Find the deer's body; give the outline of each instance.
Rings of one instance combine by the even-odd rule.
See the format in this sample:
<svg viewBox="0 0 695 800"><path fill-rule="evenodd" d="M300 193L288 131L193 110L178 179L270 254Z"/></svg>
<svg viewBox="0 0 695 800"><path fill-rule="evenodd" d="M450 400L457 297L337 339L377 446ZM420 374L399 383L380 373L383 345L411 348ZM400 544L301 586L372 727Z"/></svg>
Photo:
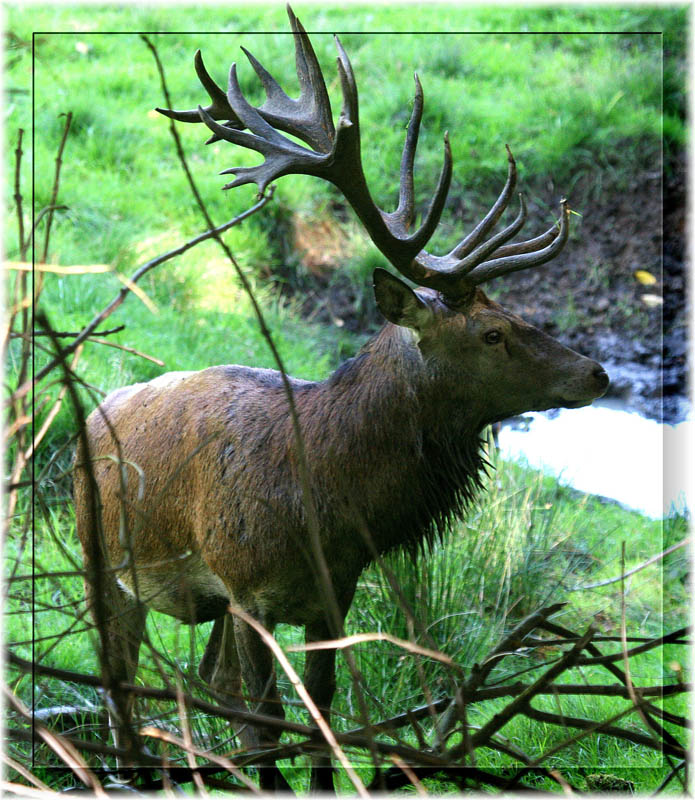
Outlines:
<svg viewBox="0 0 695 800"><path fill-rule="evenodd" d="M128 723L133 698L118 683L133 681L148 606L190 623L216 620L199 672L227 705L244 711L241 684L263 714L283 717L270 653L252 627L227 613L231 602L270 629L281 622L305 626L307 641L339 636L362 569L378 554L400 547L415 550L462 513L481 479L480 435L485 425L525 411L586 405L605 392L609 380L599 364L572 351L488 299L478 285L496 276L543 263L556 256L567 241L569 210L563 201L560 223L534 239L505 245L522 227L527 209L502 231L486 239L512 196L517 172L510 152L507 183L487 216L448 255L436 256L423 249L438 224L451 176L451 153L445 140L445 162L435 196L420 228L414 232L413 162L422 107L419 81L403 154L398 209L388 215L372 203L361 166L357 95L350 63L338 42L343 109L336 128L321 71L305 32L290 10L302 92L292 101L250 55L269 99L257 110L242 95L232 66L227 94L214 84L197 55L195 67L213 102L204 110L165 113L183 121L204 121L217 137L261 152L266 158L260 166L228 170L239 176L230 186L254 181L262 191L272 179L294 172L320 176L341 188L379 249L402 274L420 287L416 291L383 269L374 271L376 301L388 323L362 350L322 383L290 379L305 456L306 472L301 471L297 437L283 376L272 370L227 365L189 373L174 373L112 393L89 418L78 452L75 485L77 527L85 555L88 599L102 633L101 665L116 713L117 743L132 764L141 745ZM333 649L309 650L303 680L317 705L328 715L335 686ZM267 720L258 728L241 727L240 737L250 747L278 741ZM271 767L262 778L263 788L287 787L277 768ZM313 772L312 785L330 788L331 771ZM277 132L286 131L310 145L309 150ZM316 763L327 767L331 760L319 755Z"/></svg>

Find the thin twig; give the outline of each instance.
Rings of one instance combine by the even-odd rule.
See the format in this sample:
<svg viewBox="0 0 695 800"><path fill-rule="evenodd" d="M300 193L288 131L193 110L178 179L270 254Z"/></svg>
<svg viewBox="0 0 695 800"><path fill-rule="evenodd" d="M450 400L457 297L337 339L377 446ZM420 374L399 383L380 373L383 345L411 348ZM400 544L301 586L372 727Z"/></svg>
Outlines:
<svg viewBox="0 0 695 800"><path fill-rule="evenodd" d="M192 772L193 780L200 794L204 797L209 796L206 790L201 776L197 769L196 756L194 752L194 746L188 722L188 713L185 705L184 694L181 685L180 676L177 676L176 692L177 698L177 704L183 737L183 749L186 754L188 765Z"/></svg>
<svg viewBox="0 0 695 800"><path fill-rule="evenodd" d="M72 121L72 110L66 113L66 119L62 136L55 162L55 169L54 182L50 202L45 234L43 252L41 260L45 264L48 258L50 237L53 215L55 209L59 187L63 153Z"/></svg>
<svg viewBox="0 0 695 800"><path fill-rule="evenodd" d="M24 130L19 127L18 132L17 146L15 152L14 196L18 225L18 238L19 246L18 251L22 260L26 259L26 247L24 237L23 202L20 179L21 175L22 145Z"/></svg>
<svg viewBox="0 0 695 800"><path fill-rule="evenodd" d="M477 732L471 738L471 746L476 747L481 745L508 722L517 713L527 708L532 698L541 690L547 686L557 677L576 663L580 654L595 632L595 628L592 623L587 630L582 639L571 648L558 663L554 664L547 670L530 686L500 712L496 714ZM458 752L460 745L453 749Z"/></svg>
<svg viewBox="0 0 695 800"><path fill-rule="evenodd" d="M683 768L687 766L687 760L683 759L681 762L674 766L670 772L655 791L654 790L653 796L655 796L662 792L671 781Z"/></svg>
<svg viewBox="0 0 695 800"><path fill-rule="evenodd" d="M174 249L152 259L139 267L129 280L129 285L123 287L115 298L88 323L74 340L62 350L63 358L71 354L84 340L93 335L97 327L117 309L132 290L132 286L150 270L203 242L220 234L244 220L267 204L273 195L272 186L269 192L248 209L214 230L209 230L197 236ZM14 392L11 399L17 399L23 397L31 390L32 386L51 373L60 362L60 359L54 359L35 373L34 381L27 381Z"/></svg>
<svg viewBox="0 0 695 800"><path fill-rule="evenodd" d="M655 638L644 644L631 649L627 651L628 657L632 657L640 653L646 652L659 646L676 642L688 634L690 628L684 627L669 634ZM606 664L622 660L624 657L622 650L620 652L604 655L592 657L581 656L576 665L591 665Z"/></svg>
<svg viewBox="0 0 695 800"><path fill-rule="evenodd" d="M32 458L37 448L49 429L53 421L61 409L63 399L67 391L65 384L60 390L52 408L47 415L39 431L35 434L32 442L24 457L28 461ZM75 351L69 370L74 370L78 364L82 351L82 346Z"/></svg>
<svg viewBox="0 0 695 800"><path fill-rule="evenodd" d="M88 341L115 348L142 358L154 363L161 367L165 366L165 362L155 357L142 352L134 348L104 339L92 337L91 336Z"/></svg>
<svg viewBox="0 0 695 800"><path fill-rule="evenodd" d="M255 630L273 653L287 675L333 752L344 768L355 788L361 797L365 798L369 796L364 785L350 763L332 731L283 651L270 633L256 620L242 609L230 604L229 611Z"/></svg>
<svg viewBox="0 0 695 800"><path fill-rule="evenodd" d="M422 647L410 641L382 632L376 633L359 633L333 640L318 641L287 647L287 652L297 652L332 649L343 649L359 643L377 641L385 641L414 654L418 654L463 671L461 667L455 663L451 657L441 652Z"/></svg>
<svg viewBox="0 0 695 800"><path fill-rule="evenodd" d="M625 541L621 541L621 574L620 587L621 609L620 634L621 638L623 657L623 669L625 677L625 684L631 701L657 746L661 744L654 732L653 727L655 723L650 719L644 710L641 702L636 693L632 680L628 653L626 623L625 580L627 576L625 573Z"/></svg>
<svg viewBox="0 0 695 800"><path fill-rule="evenodd" d="M522 642L525 636L535 628L541 626L548 618L562 609L567 603L557 603L532 613L520 622L485 659L482 665L474 664L471 675L464 688L464 693L467 698L483 683L498 661L506 655L522 646Z"/></svg>
<svg viewBox="0 0 695 800"><path fill-rule="evenodd" d="M39 226L44 217L50 212L61 210L67 210L68 206L61 204L56 205L49 205L42 208L36 216L33 225L31 234L26 243L27 248L31 240L31 237L35 236ZM26 258L26 253L24 259Z"/></svg>
<svg viewBox="0 0 695 800"><path fill-rule="evenodd" d="M690 543L690 538L686 537L685 539L669 547L665 550L658 554L653 556L641 564L626 572L622 572L619 576L591 584L570 588L569 591L579 591L593 589L622 581L626 578L644 569L654 563L664 558L677 550L686 546Z"/></svg>
<svg viewBox="0 0 695 800"><path fill-rule="evenodd" d="M34 331L32 334L33 338L47 336L51 335L56 338L73 338L78 336L82 332L55 332L51 333L44 331ZM104 337L123 331L126 327L124 323L114 328L101 331L94 331L91 337Z"/></svg>
<svg viewBox="0 0 695 800"><path fill-rule="evenodd" d="M196 756L208 759L211 763L215 764L225 769L231 773L247 787L251 791L256 794L261 793L255 783L248 778L232 761L225 757L217 755L207 750L203 750L176 737L172 734L159 728L151 726L146 726L139 731L140 735L158 739L169 743L184 750L188 750ZM196 769L200 770L200 765L196 765Z"/></svg>

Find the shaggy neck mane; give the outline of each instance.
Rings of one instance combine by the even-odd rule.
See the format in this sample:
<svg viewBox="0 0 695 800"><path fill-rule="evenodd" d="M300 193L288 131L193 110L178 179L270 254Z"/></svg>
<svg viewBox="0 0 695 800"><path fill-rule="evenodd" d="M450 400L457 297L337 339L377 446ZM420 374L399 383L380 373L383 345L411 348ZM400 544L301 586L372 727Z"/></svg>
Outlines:
<svg viewBox="0 0 695 800"><path fill-rule="evenodd" d="M453 404L445 400L448 394L428 370L412 333L406 329L387 324L382 331L324 382L319 384L309 405L318 404L316 419L333 426L332 454L326 453L326 461L314 465L318 471L335 459L336 438L341 471L340 485L349 487L347 496L349 519L360 513L378 551L385 552L400 547L413 551L439 537L453 518L460 517L481 483L481 473L487 465L481 454L480 425L473 419L465 403ZM316 452L322 452L320 437L311 435Z"/></svg>

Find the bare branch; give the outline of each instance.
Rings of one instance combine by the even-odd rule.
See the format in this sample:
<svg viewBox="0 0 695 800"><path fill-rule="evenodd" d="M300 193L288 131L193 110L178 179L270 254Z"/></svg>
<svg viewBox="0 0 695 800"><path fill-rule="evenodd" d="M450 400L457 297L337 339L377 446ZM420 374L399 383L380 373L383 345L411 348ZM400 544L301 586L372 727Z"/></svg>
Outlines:
<svg viewBox="0 0 695 800"><path fill-rule="evenodd" d="M33 337L42 337L51 335L56 338L73 338L78 336L82 332L54 332L51 334L45 331L34 331L32 334ZM125 329L125 324L122 324L114 328L101 331L96 331L91 335L95 337L98 336L103 337L117 333Z"/></svg>
<svg viewBox="0 0 695 800"><path fill-rule="evenodd" d="M24 237L23 202L20 179L21 175L22 143L24 130L19 127L18 132L17 146L15 152L14 194L14 196L18 225L19 256L22 260L26 259L26 252L27 248Z"/></svg>
<svg viewBox="0 0 695 800"><path fill-rule="evenodd" d="M646 561L630 570L618 576L591 584L570 588L569 591L580 591L598 588L618 582L644 569L654 563L664 558L679 549L687 546L690 542L690 538L687 537L658 554L653 556Z"/></svg>
<svg viewBox="0 0 695 800"><path fill-rule="evenodd" d="M41 262L46 263L48 259L50 237L53 214L56 207L58 192L59 190L63 151L65 147L72 121L72 110L66 113L66 118L62 138L58 150L55 162L55 169L54 182L50 201L48 207L49 208L45 234L43 252Z"/></svg>
<svg viewBox="0 0 695 800"><path fill-rule="evenodd" d="M251 207L214 230L209 230L197 236L174 249L152 259L141 266L129 279L130 285L123 287L115 298L86 325L79 334L62 352L66 356L75 350L84 340L93 335L97 327L117 309L132 289L131 287L150 270L171 259L183 253L202 242L219 235L230 228L236 225L266 205L272 197L272 190L267 195L261 198ZM25 396L31 389L33 385L39 382L54 370L59 363L59 359L54 359L35 373L34 380L23 383L13 394L11 399L18 399Z"/></svg>

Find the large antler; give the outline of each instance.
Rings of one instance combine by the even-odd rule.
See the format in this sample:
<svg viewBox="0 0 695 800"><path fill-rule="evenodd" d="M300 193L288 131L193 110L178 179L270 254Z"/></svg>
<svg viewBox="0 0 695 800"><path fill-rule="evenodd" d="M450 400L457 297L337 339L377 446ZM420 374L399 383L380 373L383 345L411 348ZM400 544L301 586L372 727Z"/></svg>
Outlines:
<svg viewBox="0 0 695 800"><path fill-rule="evenodd" d="M337 127L333 126L332 113L324 78L306 31L288 5L288 13L294 37L297 69L301 90L296 101L287 96L276 81L250 53L242 48L265 88L267 99L258 109L250 105L239 88L235 63L231 66L226 95L207 73L199 51L195 54L195 69L212 102L208 107L189 111L156 110L183 122L204 122L214 135L208 142L223 139L263 154L265 162L255 167L232 167L222 172L237 176L224 189L255 182L262 193L270 182L286 174L309 174L328 180L338 187L354 209L376 246L404 276L421 286L437 289L453 302L468 298L475 286L494 277L544 263L559 254L568 237L569 209L562 200L560 223L534 239L512 244L505 244L517 234L526 220L526 205L520 194L520 213L511 224L491 238L485 239L506 208L516 185L516 165L508 147L508 178L495 204L470 234L446 255L437 256L424 249L437 228L450 185L452 165L448 134L444 135L444 162L435 193L420 227L414 233L408 233L415 218L413 172L415 154L423 108L423 92L415 73L415 97L401 160L399 202L395 211L388 213L377 207L370 194L362 168L357 88L351 64L337 36L338 64L343 100ZM311 150L278 133L278 129L293 135L310 146Z"/></svg>

